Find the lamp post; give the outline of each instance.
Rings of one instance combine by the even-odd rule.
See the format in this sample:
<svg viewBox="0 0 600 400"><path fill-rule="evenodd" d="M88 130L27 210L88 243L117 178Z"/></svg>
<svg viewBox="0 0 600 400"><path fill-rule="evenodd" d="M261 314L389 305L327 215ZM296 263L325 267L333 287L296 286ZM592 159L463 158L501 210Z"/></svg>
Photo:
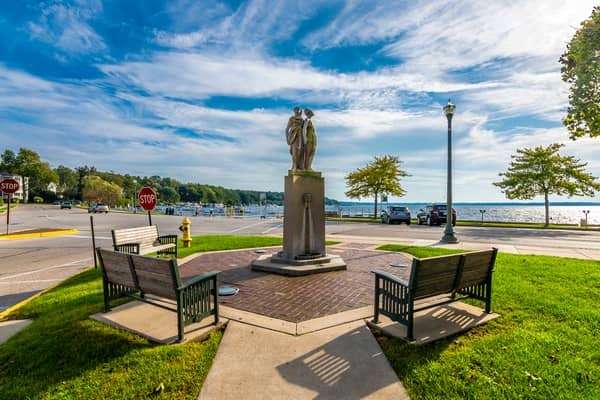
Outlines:
<svg viewBox="0 0 600 400"><path fill-rule="evenodd" d="M448 146L447 169L447 220L445 230L441 241L445 243L458 243L458 240L455 235L453 227L453 213L452 190L452 119L455 109L455 105L448 100L448 103L442 108L447 118L448 130Z"/></svg>
<svg viewBox="0 0 600 400"><path fill-rule="evenodd" d="M480 209L479 211L481 214L481 223L483 226L484 220L484 215L486 211L485 209Z"/></svg>
<svg viewBox="0 0 600 400"><path fill-rule="evenodd" d="M583 212L585 216L585 222L587 228L588 225L588 215L590 212L590 210L583 210Z"/></svg>

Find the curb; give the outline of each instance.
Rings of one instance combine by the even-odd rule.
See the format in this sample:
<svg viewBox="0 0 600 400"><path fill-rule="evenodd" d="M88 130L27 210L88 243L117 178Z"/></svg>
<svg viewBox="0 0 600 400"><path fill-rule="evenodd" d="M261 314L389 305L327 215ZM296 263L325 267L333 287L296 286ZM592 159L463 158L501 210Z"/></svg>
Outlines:
<svg viewBox="0 0 600 400"><path fill-rule="evenodd" d="M41 238L56 237L75 234L79 232L77 229L57 229L48 231L40 232L35 232L27 233L27 231L24 231L21 233L18 232L0 236L0 240L15 240L37 238Z"/></svg>

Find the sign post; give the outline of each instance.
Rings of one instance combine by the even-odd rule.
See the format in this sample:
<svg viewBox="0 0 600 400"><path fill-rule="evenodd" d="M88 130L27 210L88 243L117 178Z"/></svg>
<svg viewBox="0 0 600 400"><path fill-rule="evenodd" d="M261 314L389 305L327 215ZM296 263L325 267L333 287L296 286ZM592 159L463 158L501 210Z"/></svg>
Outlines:
<svg viewBox="0 0 600 400"><path fill-rule="evenodd" d="M12 194L19 190L19 182L11 178L7 178L0 181L0 192L7 194L7 218L6 234L8 235L9 231L10 215L11 204Z"/></svg>
<svg viewBox="0 0 600 400"><path fill-rule="evenodd" d="M152 188L148 187L142 187L138 193L138 201L141 207L148 212L149 225L152 225L151 215L151 211L156 207L157 201L157 197L156 193Z"/></svg>

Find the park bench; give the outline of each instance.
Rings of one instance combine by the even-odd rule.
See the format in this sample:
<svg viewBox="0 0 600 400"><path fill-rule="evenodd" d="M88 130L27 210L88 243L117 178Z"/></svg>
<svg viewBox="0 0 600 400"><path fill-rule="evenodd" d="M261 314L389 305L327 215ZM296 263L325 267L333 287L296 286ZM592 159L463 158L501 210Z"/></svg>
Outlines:
<svg viewBox="0 0 600 400"><path fill-rule="evenodd" d="M473 298L485 302L485 311L491 314L492 284L492 274L498 249L495 249L422 259L414 258L412 262L409 281L383 271L373 271L375 275L375 286L374 323L379 323L379 314L383 314L392 320L406 326L408 341L414 341L414 316L415 312L468 298ZM415 302L419 303L416 309Z"/></svg>
<svg viewBox="0 0 600 400"><path fill-rule="evenodd" d="M97 252L103 276L104 309L107 313L111 308L110 304L112 300L128 296L152 305L176 312L178 317L178 338L181 342L184 337L184 327L192 323L197 322L210 315L214 315L215 325L219 320L218 297L218 272L210 272L185 279L180 278L178 265L175 259L161 259L131 254L99 248Z"/></svg>
<svg viewBox="0 0 600 400"><path fill-rule="evenodd" d="M143 255L152 253L156 253L160 255L167 254L173 255L177 258L177 235L167 235L159 236L158 229L155 225L141 227L124 229L112 230L112 237L114 250L122 252Z"/></svg>

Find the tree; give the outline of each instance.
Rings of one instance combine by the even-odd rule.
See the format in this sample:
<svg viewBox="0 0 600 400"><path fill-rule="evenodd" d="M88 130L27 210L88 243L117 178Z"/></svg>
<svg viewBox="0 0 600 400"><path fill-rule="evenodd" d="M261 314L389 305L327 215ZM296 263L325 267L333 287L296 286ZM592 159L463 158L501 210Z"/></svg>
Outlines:
<svg viewBox="0 0 600 400"><path fill-rule="evenodd" d="M561 71L563 80L570 85L568 110L563 122L569 131L571 139L587 136L593 137L600 136L600 5L593 9L592 15L587 20L583 21L568 45L566 50L559 60L562 65Z"/></svg>
<svg viewBox="0 0 600 400"><path fill-rule="evenodd" d="M162 202L169 203L176 203L180 201L180 197L177 191L171 187L169 186L163 186L158 190L159 197Z"/></svg>
<svg viewBox="0 0 600 400"><path fill-rule="evenodd" d="M90 202L94 201L104 203L111 206L115 205L121 198L123 194L123 191L121 187L113 183L108 182L98 176L88 175L83 179L84 183L83 188L83 200Z"/></svg>
<svg viewBox="0 0 600 400"><path fill-rule="evenodd" d="M63 165L60 165L54 170L58 177L58 191L66 197L75 197L77 193L78 175L76 171L70 168Z"/></svg>
<svg viewBox="0 0 600 400"><path fill-rule="evenodd" d="M24 148L20 148L17 155L10 150L5 150L1 156L0 169L9 173L23 176L29 178L28 188L33 197L39 195L47 197L48 191L48 186L51 182L58 183L58 176L51 168L49 164L41 159L38 153L32 150Z"/></svg>
<svg viewBox="0 0 600 400"><path fill-rule="evenodd" d="M385 155L376 157L364 167L350 173L345 178L348 189L345 193L347 197L359 199L367 197L374 197L374 216L377 217L378 195L385 194L401 197L407 192L401 187L400 180L403 177L409 176L405 171L401 169L401 163L397 157L389 155Z"/></svg>
<svg viewBox="0 0 600 400"><path fill-rule="evenodd" d="M596 190L600 190L600 184L595 177L585 171L587 163L583 163L571 156L564 156L558 153L564 145L555 143L546 147L542 146L531 148L518 149L517 154L511 156L512 160L507 171L499 174L503 179L493 184L500 187L508 199L530 200L539 195L544 195L545 213L545 226L549 226L549 195L588 196L593 196Z"/></svg>
<svg viewBox="0 0 600 400"><path fill-rule="evenodd" d="M16 155L11 149L6 149L0 157L0 172L5 172L11 174L17 174L17 160Z"/></svg>

